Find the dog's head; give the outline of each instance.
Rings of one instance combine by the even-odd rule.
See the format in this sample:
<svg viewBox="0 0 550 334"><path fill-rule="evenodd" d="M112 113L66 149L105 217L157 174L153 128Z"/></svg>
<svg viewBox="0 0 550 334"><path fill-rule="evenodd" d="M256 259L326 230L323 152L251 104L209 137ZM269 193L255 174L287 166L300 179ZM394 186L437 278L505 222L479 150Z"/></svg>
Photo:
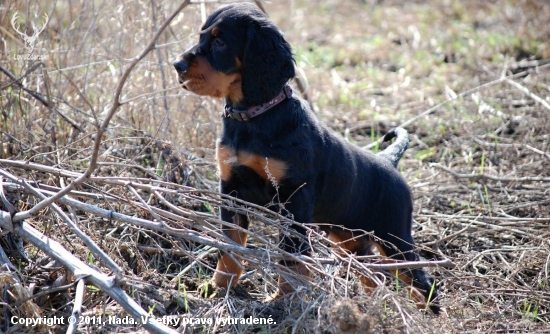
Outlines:
<svg viewBox="0 0 550 334"><path fill-rule="evenodd" d="M174 64L179 76L179 81L184 88L197 94L228 99L233 105L256 105L264 103L275 97L281 90L288 80L294 77L294 64L291 48L278 29L269 18L254 5L250 3L239 3L222 7L211 14L201 29L199 42L181 55Z"/></svg>

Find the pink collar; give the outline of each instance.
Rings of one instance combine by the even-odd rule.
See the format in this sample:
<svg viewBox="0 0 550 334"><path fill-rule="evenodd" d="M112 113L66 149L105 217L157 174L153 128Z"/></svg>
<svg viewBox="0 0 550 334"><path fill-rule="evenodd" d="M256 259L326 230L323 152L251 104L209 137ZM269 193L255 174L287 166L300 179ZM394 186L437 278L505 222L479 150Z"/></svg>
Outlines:
<svg viewBox="0 0 550 334"><path fill-rule="evenodd" d="M232 118L238 121L244 122L248 121L252 118L260 115L264 113L279 104L287 98L290 98L292 95L292 89L289 85L285 85L280 93L276 97L269 101L260 105L254 106L247 109L243 110L236 109L226 104L223 116Z"/></svg>

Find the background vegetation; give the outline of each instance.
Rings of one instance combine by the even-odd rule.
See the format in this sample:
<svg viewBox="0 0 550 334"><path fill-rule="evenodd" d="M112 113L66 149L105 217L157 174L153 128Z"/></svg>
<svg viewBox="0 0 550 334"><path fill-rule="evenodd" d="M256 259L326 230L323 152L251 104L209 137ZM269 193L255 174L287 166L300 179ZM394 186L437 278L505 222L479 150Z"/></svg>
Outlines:
<svg viewBox="0 0 550 334"><path fill-rule="evenodd" d="M308 96L318 116L354 144L366 147L395 125L405 125L412 143L399 167L415 194L414 235L422 254L429 260L452 259L455 268L428 267L441 285L440 303L446 311L438 317L416 309L394 277L376 276L387 283L370 294L364 294L350 268L373 276L372 269L351 257L334 255L318 230L308 232L317 258L308 263L315 276L295 294L269 303L262 302L275 288L276 274L285 270L277 265L277 230L288 227L288 221L262 210L218 196L213 147L219 132L223 101L193 95L179 89L171 61L197 40L201 21L221 3L191 4L178 13L142 60L136 59L178 4L172 1L5 1L0 4L0 189L4 192L0 262L0 332L66 332L67 325L28 327L10 323L10 317L68 317L79 304L83 315L124 317L142 312L159 317L173 315L179 319L272 318L273 325L205 324L171 326L181 332L267 333L464 332L549 332L550 206L550 4L543 0L440 1L348 0L305 1L285 0L263 3L294 49L296 62L309 81ZM196 288L211 276L217 248L230 249L247 261L245 279L227 296L199 297ZM248 250L236 248L220 235L217 211L223 205L246 211L255 221ZM46 27L38 36L33 54L43 56L43 60L21 60L26 45L10 23L17 11L16 23L29 34L48 15ZM77 326L80 332L136 332L140 325L87 323ZM32 242L22 221L61 245L64 256L56 257L47 246ZM35 206L75 181L81 176L81 182L53 205ZM115 295L122 290L142 307L123 305ZM118 277L116 286L106 285L100 273ZM82 291L75 288L78 281L86 282ZM97 164L92 156L97 141ZM110 116L107 128L100 126Z"/></svg>

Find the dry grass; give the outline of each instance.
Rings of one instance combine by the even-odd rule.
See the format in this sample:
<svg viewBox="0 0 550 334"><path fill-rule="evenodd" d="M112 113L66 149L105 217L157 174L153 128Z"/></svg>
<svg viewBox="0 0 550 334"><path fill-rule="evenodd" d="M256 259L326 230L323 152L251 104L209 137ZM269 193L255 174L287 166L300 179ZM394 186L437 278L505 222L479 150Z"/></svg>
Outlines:
<svg viewBox="0 0 550 334"><path fill-rule="evenodd" d="M317 4L299 0L267 3L265 8L285 32L310 83L310 95L318 116L357 145L369 145L390 127L407 122L412 144L399 167L416 196L414 236L423 255L432 260L450 258L456 268L429 267L441 286L441 303L446 312L438 317L416 310L395 278L374 272L377 257L365 262L332 253L329 243L314 228L306 235L315 250L312 259L300 258L313 271L313 278L293 295L268 303L263 300L275 290L276 274L285 271L276 262L285 255L277 246L279 229L292 233L291 222L262 208L236 203L216 193L217 182L213 150L222 102L180 91L170 61L195 41L201 22L201 5L193 4L184 9L159 38L155 49L136 65L122 90L121 104L102 138L98 166L91 177L56 204L26 217L25 222L58 243L94 271L117 276L120 287L148 313L157 317L175 316L180 324L171 327L185 333L234 333L499 332L549 332L550 208L549 133L550 121L550 53L550 5L543 0L447 1L322 1ZM143 2L5 1L0 5L1 67L18 78L16 82L4 74L0 79L0 187L18 214L29 212L40 200L36 190L49 197L87 170L98 127L112 105L115 89L132 58L137 56L178 3L153 1ZM123 318L130 312L115 301L110 289L97 289L87 278L84 293L77 292L76 281L84 281L60 260L15 233L9 233L3 223L0 258L0 332L66 332L67 325L28 327L10 324L10 317L69 317L80 295L83 315ZM228 296L199 296L196 289L211 276L217 248L228 249L247 261L245 278ZM222 236L217 212L222 205L245 211L254 221L248 249L238 248ZM31 21L42 22L42 13L48 13L48 24L37 40L34 55L44 55L42 62L16 59L25 52L23 41L9 23L17 10L21 28L32 32ZM136 324L79 324L78 332L135 332L143 328ZM208 324L184 325L182 319L210 321L228 319L272 319L276 324ZM360 272L387 283L368 295L363 292L353 272ZM94 252L76 232L83 232L113 263ZM1 218L8 222L10 205L0 202ZM220 4L206 4L204 12L209 13ZM414 118L443 101L432 113Z"/></svg>

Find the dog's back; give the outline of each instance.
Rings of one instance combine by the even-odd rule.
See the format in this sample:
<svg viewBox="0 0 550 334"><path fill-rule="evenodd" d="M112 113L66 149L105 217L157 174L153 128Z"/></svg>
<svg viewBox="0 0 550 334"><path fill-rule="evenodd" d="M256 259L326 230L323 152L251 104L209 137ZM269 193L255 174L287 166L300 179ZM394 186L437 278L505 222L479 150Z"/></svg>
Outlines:
<svg viewBox="0 0 550 334"><path fill-rule="evenodd" d="M264 14L248 2L221 8L211 15L202 29L198 43L182 55L174 64L183 87L198 94L226 98L226 106L223 121L223 131L216 148L221 192L274 210L293 218L297 223L292 227L300 234L306 234L303 224L318 223L328 234L328 238L351 253L366 255L375 246L382 255L401 260L418 260L411 235L412 205L411 194L406 182L395 168L407 146L407 140L401 131L394 131L398 136L396 142L377 156L347 142L318 120L305 101L291 93L288 82L295 74L291 47L277 28ZM221 254L213 280L214 285L226 288L235 284L242 272L242 267L231 254ZM224 231L229 238L243 246L246 242L246 230L250 223L246 214L233 212L228 207L221 207L221 217L225 222L238 224L239 229L224 224ZM409 284L422 290L423 302L429 302L432 279L427 277L422 268L399 272L399 277ZM288 253L308 254L310 250L305 238L281 231L281 247ZM284 259L283 263L297 273L307 274L307 268L302 264ZM280 278L279 290L285 293L292 291L291 283ZM432 309L437 313L437 305L431 305Z"/></svg>

